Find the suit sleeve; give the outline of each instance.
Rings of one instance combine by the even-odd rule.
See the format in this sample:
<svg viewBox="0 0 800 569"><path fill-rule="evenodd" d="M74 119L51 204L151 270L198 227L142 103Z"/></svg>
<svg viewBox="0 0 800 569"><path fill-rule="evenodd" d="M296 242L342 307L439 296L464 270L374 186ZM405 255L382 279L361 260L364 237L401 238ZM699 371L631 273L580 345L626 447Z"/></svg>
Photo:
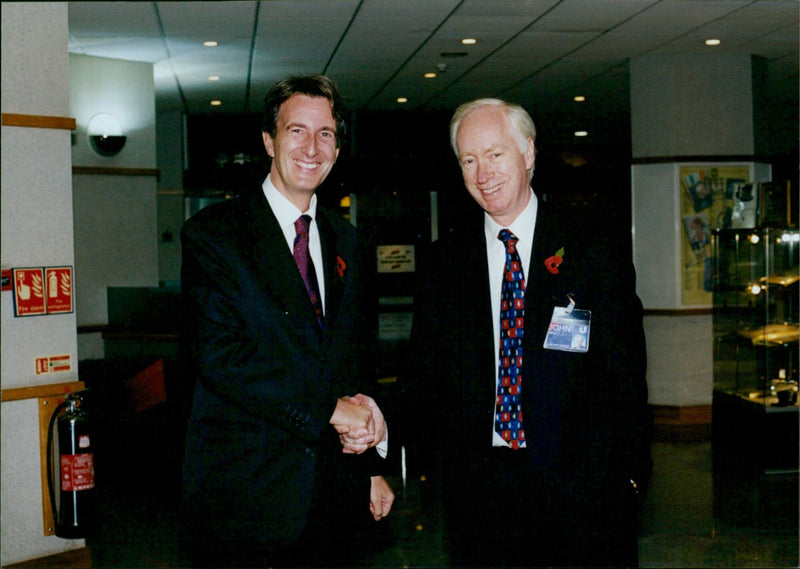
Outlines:
<svg viewBox="0 0 800 569"><path fill-rule="evenodd" d="M604 384L609 386L611 393L609 399L614 416L618 418L612 440L616 441L612 458L618 469L632 480L641 494L648 486L652 468L651 450L652 422L646 380L646 349L643 325L643 306L636 293L636 279L635 270L629 255L625 253L628 248L626 240L608 230L608 222L593 220L597 225L585 235L591 235L596 247L592 257L601 260L602 268L597 270L599 277L596 287L605 295L606 318L602 325L609 329L598 331L607 339L599 353L600 365L610 379Z"/></svg>
<svg viewBox="0 0 800 569"><path fill-rule="evenodd" d="M247 261L243 258L241 245L236 242L236 231L224 220L198 215L184 225L182 232L182 285L187 313L189 348L197 380L203 385L194 397L203 397L206 411L225 420L269 421L303 440L316 441L327 424L335 404L335 397L321 405L308 405L306 398L294 396L298 387L306 378L294 376L288 361L281 357L281 343L286 341L273 326L254 326L250 315L244 314L245 279L242 275Z"/></svg>

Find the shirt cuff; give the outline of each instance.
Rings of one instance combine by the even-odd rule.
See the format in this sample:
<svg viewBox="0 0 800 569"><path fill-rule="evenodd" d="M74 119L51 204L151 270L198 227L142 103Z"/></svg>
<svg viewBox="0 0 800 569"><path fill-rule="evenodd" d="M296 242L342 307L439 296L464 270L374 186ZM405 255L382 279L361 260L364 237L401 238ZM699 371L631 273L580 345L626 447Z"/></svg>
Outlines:
<svg viewBox="0 0 800 569"><path fill-rule="evenodd" d="M383 440L375 447L377 451L381 458L386 458L388 453L388 429L387 433Z"/></svg>

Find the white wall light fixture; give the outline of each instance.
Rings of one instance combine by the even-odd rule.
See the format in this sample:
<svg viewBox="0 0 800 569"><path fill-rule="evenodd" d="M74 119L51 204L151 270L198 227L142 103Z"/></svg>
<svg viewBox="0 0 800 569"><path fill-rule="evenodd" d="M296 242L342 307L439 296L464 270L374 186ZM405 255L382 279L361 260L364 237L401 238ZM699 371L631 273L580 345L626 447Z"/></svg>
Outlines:
<svg viewBox="0 0 800 569"><path fill-rule="evenodd" d="M123 148L126 142L127 137L123 135L119 123L115 117L107 113L97 113L89 122L87 126L87 133L92 149L99 155L105 157L111 157L117 155Z"/></svg>

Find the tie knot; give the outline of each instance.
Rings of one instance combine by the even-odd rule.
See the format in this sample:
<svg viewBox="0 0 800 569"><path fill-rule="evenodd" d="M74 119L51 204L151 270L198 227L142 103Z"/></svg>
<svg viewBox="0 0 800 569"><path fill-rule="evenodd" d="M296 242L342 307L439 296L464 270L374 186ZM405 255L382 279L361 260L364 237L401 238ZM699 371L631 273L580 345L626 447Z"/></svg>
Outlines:
<svg viewBox="0 0 800 569"><path fill-rule="evenodd" d="M509 244L513 245L519 240L512 232L507 229L501 229L498 235L498 239L504 242L507 248Z"/></svg>
<svg viewBox="0 0 800 569"><path fill-rule="evenodd" d="M308 234L311 218L308 214L304 214L299 217L294 223L297 235L306 235Z"/></svg>

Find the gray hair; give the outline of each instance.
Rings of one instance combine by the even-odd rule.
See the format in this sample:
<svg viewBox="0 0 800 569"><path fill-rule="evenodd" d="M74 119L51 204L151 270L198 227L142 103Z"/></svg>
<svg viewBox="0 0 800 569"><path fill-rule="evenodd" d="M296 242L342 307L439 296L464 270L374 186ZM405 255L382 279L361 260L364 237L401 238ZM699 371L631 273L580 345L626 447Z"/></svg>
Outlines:
<svg viewBox="0 0 800 569"><path fill-rule="evenodd" d="M536 130L533 120L525 109L520 105L495 98L482 98L460 105L456 110L450 122L450 145L458 158L459 152L456 138L459 126L463 119L477 109L488 106L499 107L504 111L512 126L520 151L524 154L527 150L527 139L530 138L535 144ZM533 167L529 173L529 178L533 177Z"/></svg>

